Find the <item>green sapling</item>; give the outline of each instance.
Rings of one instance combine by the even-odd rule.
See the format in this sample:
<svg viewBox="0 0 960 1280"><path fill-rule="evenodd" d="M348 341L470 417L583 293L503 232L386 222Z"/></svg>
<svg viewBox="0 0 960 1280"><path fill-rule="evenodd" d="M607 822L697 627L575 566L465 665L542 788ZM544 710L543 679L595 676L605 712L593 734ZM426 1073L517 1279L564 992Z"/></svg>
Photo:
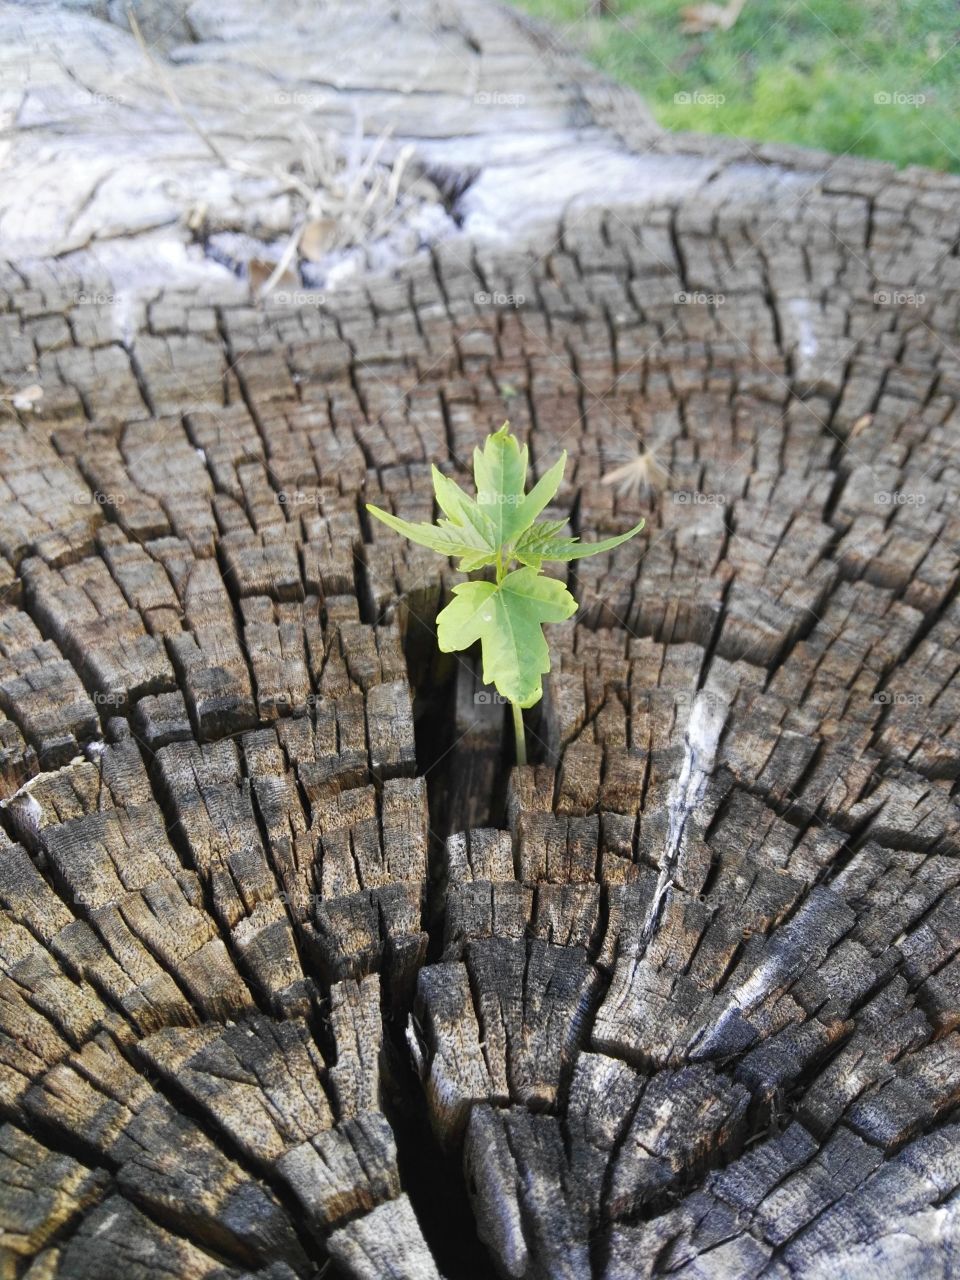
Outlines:
<svg viewBox="0 0 960 1280"><path fill-rule="evenodd" d="M511 704L516 740L516 763L526 764L522 711L542 698L542 676L550 670L549 650L541 626L566 620L574 614L578 605L562 581L543 574L544 562L570 561L613 549L641 531L644 520L625 533L589 545L561 534L566 520L543 521L536 519L560 489L566 462L566 451L527 493L528 446L520 446L506 422L474 452L475 499L433 466L432 472L436 501L443 514L436 524L409 522L368 503L368 512L414 542L458 560L458 570L469 574L492 567L493 575L464 582L453 587L453 598L437 618L438 645L443 653L463 651L480 639L484 682L492 685Z"/></svg>

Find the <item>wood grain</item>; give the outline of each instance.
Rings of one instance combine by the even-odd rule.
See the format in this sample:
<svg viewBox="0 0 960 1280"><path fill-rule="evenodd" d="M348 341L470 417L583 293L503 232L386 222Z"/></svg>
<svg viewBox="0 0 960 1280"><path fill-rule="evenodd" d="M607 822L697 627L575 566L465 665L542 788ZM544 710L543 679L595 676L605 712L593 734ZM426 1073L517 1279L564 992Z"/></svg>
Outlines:
<svg viewBox="0 0 960 1280"><path fill-rule="evenodd" d="M44 388L28 412L0 403L0 1271L16 1280L126 1277L592 1280L952 1276L960 1235L960 666L956 177L735 139L663 134L633 95L605 83L538 26L482 0L409 1L389 21L363 5L278 5L268 24L254 0L137 8L144 34L187 109L231 161L223 167L156 84L116 5L0 5L0 59L31 67L0 183L0 384ZM482 686L474 659L438 655L434 621L457 576L451 566L366 520L366 500L411 519L431 518L430 464L465 479L473 446L508 417L541 471L566 447L570 464L551 514L590 539L648 521L642 537L575 568L576 624L550 630L553 670L529 724L531 765L514 770L503 706ZM361 151L393 124L380 160L384 182L408 142L410 167L388 233L301 260L266 301L252 291L297 226L309 139L333 128L348 149L357 117ZM602 482L633 458L637 484Z"/></svg>

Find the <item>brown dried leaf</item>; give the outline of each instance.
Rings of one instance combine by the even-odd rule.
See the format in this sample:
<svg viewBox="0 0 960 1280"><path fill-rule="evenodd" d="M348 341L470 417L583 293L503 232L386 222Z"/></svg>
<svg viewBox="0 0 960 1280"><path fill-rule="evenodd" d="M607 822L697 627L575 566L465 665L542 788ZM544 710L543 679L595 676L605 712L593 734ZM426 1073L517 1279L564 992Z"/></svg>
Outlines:
<svg viewBox="0 0 960 1280"><path fill-rule="evenodd" d="M320 260L328 253L335 243L337 231L337 222L335 218L325 217L310 221L305 228L301 237L299 247L301 256L312 263Z"/></svg>
<svg viewBox="0 0 960 1280"><path fill-rule="evenodd" d="M264 285L270 278L275 268L275 263L259 258L252 258L247 262L248 276L252 292L259 294ZM297 274L288 268L276 284L295 285L299 283Z"/></svg>
<svg viewBox="0 0 960 1280"><path fill-rule="evenodd" d="M681 11L681 33L687 35L700 35L714 30L729 31L739 17L746 0L731 0L726 6L710 2L688 6Z"/></svg>

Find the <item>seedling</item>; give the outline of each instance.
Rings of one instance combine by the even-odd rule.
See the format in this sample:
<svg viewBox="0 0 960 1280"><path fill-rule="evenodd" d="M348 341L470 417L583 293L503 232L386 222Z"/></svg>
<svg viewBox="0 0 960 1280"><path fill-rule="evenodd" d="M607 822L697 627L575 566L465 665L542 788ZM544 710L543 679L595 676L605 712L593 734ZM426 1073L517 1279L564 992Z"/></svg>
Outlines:
<svg viewBox="0 0 960 1280"><path fill-rule="evenodd" d="M409 522L368 503L368 512L414 542L458 560L458 569L467 574L492 568L493 575L455 585L452 599L437 618L438 644L443 653L463 651L480 639L484 682L490 684L511 704L518 765L527 763L522 712L542 698L542 675L550 670L549 650L541 626L566 620L574 614L578 605L563 582L542 573L543 563L570 561L612 550L643 529L644 520L624 534L586 545L561 533L567 521L536 519L559 490L566 463L566 451L527 493L528 449L519 445L506 423L474 451L475 500L434 466L431 471L437 503L444 515L435 524Z"/></svg>

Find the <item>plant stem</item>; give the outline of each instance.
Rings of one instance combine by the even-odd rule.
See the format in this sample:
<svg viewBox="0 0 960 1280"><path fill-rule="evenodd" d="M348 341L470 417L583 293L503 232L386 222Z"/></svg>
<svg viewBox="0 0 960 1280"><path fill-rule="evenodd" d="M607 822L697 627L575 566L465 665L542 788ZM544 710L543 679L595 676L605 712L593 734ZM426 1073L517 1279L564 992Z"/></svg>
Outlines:
<svg viewBox="0 0 960 1280"><path fill-rule="evenodd" d="M516 703L510 702L513 715L513 722L515 735L516 755L516 765L523 765L527 764L525 736L522 709Z"/></svg>

